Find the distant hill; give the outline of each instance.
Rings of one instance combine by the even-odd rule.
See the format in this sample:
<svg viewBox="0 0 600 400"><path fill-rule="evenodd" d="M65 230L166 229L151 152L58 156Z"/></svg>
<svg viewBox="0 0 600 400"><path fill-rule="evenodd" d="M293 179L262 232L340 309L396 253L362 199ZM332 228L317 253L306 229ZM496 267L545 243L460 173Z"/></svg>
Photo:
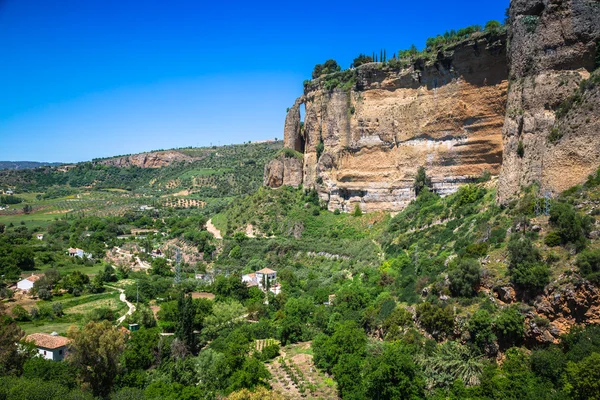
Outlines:
<svg viewBox="0 0 600 400"><path fill-rule="evenodd" d="M64 164L59 162L45 162L23 161L0 161L0 169L30 169L45 166L58 166Z"/></svg>

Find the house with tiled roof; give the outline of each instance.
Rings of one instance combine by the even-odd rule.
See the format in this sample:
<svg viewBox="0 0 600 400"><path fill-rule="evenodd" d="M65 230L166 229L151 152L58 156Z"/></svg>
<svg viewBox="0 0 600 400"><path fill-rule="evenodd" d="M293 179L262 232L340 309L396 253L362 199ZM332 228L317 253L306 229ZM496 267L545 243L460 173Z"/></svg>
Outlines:
<svg viewBox="0 0 600 400"><path fill-rule="evenodd" d="M280 293L281 288L276 279L277 277L277 272L268 268L264 268L254 273L248 274L242 276L242 282L246 283L247 287L258 286L263 292L268 290L276 295Z"/></svg>
<svg viewBox="0 0 600 400"><path fill-rule="evenodd" d="M32 274L32 275L22 280L17 283L17 289L26 292L30 291L33 287L34 286L34 282L40 279L41 277L40 275L36 275Z"/></svg>
<svg viewBox="0 0 600 400"><path fill-rule="evenodd" d="M27 336L25 340L29 342L33 342L37 348L40 356L46 359L57 361L63 360L66 355L68 344L70 343L70 339L59 335L55 332L51 334L41 333L35 333Z"/></svg>

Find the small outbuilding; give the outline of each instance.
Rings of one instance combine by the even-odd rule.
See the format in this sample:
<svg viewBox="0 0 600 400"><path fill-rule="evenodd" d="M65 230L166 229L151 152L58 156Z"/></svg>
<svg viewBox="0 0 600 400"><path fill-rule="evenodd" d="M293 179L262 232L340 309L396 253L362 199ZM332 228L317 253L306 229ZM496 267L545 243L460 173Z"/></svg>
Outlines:
<svg viewBox="0 0 600 400"><path fill-rule="evenodd" d="M41 278L41 276L32 274L32 275L22 280L17 283L17 289L26 292L30 291L33 287L34 283Z"/></svg>

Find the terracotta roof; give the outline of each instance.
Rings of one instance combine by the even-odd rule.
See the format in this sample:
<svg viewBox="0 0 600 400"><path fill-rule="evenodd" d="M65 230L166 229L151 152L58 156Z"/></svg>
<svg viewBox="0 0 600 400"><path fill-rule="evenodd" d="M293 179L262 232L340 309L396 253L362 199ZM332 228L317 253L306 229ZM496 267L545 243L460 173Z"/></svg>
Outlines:
<svg viewBox="0 0 600 400"><path fill-rule="evenodd" d="M32 275L22 280L27 280L31 282L34 282L40 279L42 277L38 275Z"/></svg>
<svg viewBox="0 0 600 400"><path fill-rule="evenodd" d="M244 275L251 279L255 279L256 278L256 274L255 273L251 273L246 275Z"/></svg>
<svg viewBox="0 0 600 400"><path fill-rule="evenodd" d="M277 272L268 268L264 268L258 271L257 272L257 273L268 274L276 273Z"/></svg>
<svg viewBox="0 0 600 400"><path fill-rule="evenodd" d="M35 333L26 337L26 341L30 341L34 342L37 347L41 347L49 349L54 349L59 348L65 346L70 343L70 339L60 336L56 336L44 333Z"/></svg>

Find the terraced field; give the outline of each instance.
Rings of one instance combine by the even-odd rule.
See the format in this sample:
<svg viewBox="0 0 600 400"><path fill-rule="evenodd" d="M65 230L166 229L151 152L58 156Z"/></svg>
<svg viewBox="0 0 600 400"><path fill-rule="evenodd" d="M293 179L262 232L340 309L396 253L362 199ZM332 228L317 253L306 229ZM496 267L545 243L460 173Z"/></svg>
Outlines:
<svg viewBox="0 0 600 400"><path fill-rule="evenodd" d="M294 399L302 398L313 399L338 399L335 383L332 378L321 372L314 366L312 351L310 342L306 343L299 343L285 347L281 351L281 356L269 364L267 366L272 376L270 383L274 391L282 395L287 398Z"/></svg>

